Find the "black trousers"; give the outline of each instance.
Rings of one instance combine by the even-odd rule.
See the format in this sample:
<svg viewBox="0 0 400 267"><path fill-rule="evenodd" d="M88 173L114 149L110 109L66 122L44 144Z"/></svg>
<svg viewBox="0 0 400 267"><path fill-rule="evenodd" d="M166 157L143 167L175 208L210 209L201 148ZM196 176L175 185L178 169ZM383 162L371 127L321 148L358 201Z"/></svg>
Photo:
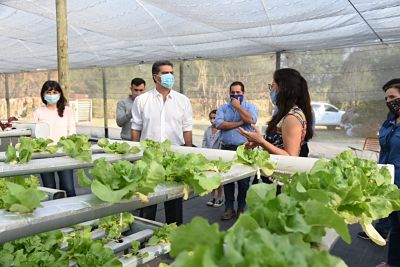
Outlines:
<svg viewBox="0 0 400 267"><path fill-rule="evenodd" d="M174 223L174 222L178 225L182 224L183 222L183 197L175 199L164 202L165 214L166 224ZM140 209L140 217L151 220L155 220L156 216L157 209L157 205L150 205L152 206L145 207Z"/></svg>
<svg viewBox="0 0 400 267"><path fill-rule="evenodd" d="M67 197L71 197L76 196L74 185L74 183L73 170L65 170L61 171L57 171L59 178L60 189L66 191L66 193ZM40 174L42 179L43 185L44 187L56 189L55 172L51 172L47 173L42 173Z"/></svg>
<svg viewBox="0 0 400 267"><path fill-rule="evenodd" d="M299 157L308 157L309 153L309 150L308 143L304 143L301 147L301 148L300 152Z"/></svg>

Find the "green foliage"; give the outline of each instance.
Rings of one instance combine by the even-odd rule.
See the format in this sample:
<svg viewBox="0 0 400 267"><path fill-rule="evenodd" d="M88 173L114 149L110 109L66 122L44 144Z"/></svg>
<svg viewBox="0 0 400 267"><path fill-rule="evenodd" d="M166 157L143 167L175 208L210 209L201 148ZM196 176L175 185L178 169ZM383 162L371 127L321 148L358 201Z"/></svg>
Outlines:
<svg viewBox="0 0 400 267"><path fill-rule="evenodd" d="M384 241L371 225L372 220L385 217L393 211L400 210L400 191L395 185L391 184L391 176L386 168L379 168L375 162L355 158L349 150L329 161L325 160L318 160L308 173L296 173L290 178L286 178L283 192L276 197L276 185L259 184L251 187L248 192L246 201L249 209L240 217L228 232L219 232L217 225L211 226L203 219L195 218L189 225L180 226L171 236L171 255L176 258L172 266L345 266L344 262L337 258L331 256L325 251L321 252L311 247L312 243L321 243L326 228L333 228L347 243L352 242L349 233L346 223L352 223L359 222L370 237L380 245L384 245ZM244 155L241 160L251 157Z"/></svg>
<svg viewBox="0 0 400 267"><path fill-rule="evenodd" d="M221 183L222 178L220 174L211 175L206 173L209 171L219 171L218 166L223 166L218 162L216 163L220 165L216 165L200 154L190 153L185 155L175 152L165 152L163 160L163 164L165 171L166 181L173 181L184 184L185 186L190 187L197 193L202 196L219 187ZM184 193L184 200L188 197L186 190ZM225 171L228 167L223 167Z"/></svg>
<svg viewBox="0 0 400 267"><path fill-rule="evenodd" d="M299 201L315 200L327 206L334 212L343 218L348 224L356 223L362 220L364 223L368 224L377 219L386 217L393 211L400 210L400 191L395 185L391 184L391 177L389 171L385 168L379 168L375 162L354 157L351 151L345 151L330 161L320 160L315 164L312 170L308 173L301 173L295 174L285 188L285 192Z"/></svg>
<svg viewBox="0 0 400 267"><path fill-rule="evenodd" d="M275 164L270 161L269 162L270 156L267 151L258 149L246 149L244 145L242 145L237 148L236 153L236 162L242 164L251 166L257 169L257 179L261 179L260 178L261 173L266 176L272 175L275 168Z"/></svg>
<svg viewBox="0 0 400 267"><path fill-rule="evenodd" d="M123 255L125 256L123 257L129 258L133 256L137 257L138 258L144 258L149 256L149 252L141 253L140 250L141 243L139 241L135 240L134 239L131 243L131 253Z"/></svg>
<svg viewBox="0 0 400 267"><path fill-rule="evenodd" d="M104 246L101 240L93 241L90 227L84 227L83 231L79 231L73 232L68 240L68 255L71 260L75 260L78 266L84 267L101 266L113 267L116 266L122 266L121 262L117 258L114 254L112 249L104 247Z"/></svg>
<svg viewBox="0 0 400 267"><path fill-rule="evenodd" d="M49 152L53 154L58 151L58 146L49 146L53 141L50 139L39 138L23 137L19 137L19 143L15 147L15 148L8 144L5 154L6 158L5 162L13 164L16 163L25 163L29 162L32 158L33 153L42 152Z"/></svg>
<svg viewBox="0 0 400 267"><path fill-rule="evenodd" d="M233 163L232 161L227 161L227 162L222 160L222 158L217 159L219 160L211 160L211 163L215 166L215 170L220 173L227 172L229 171Z"/></svg>
<svg viewBox="0 0 400 267"><path fill-rule="evenodd" d="M157 184L164 182L164 175L165 177L163 166L154 161L147 162L140 160L133 164L131 162L121 160L113 164L106 162L104 158L100 158L94 162L94 166L90 171L91 176L94 178L91 182L82 169L78 171L78 182L82 185L91 185L92 192L101 200L113 203L117 203L124 199L129 199L136 193L140 193L146 195L151 192L153 192Z"/></svg>
<svg viewBox="0 0 400 267"><path fill-rule="evenodd" d="M39 183L38 179L34 176L30 176L29 178L25 178L22 176L15 176L17 177L0 178L0 208L2 208L12 212L29 213L41 206L40 201L47 197L45 193L37 189Z"/></svg>
<svg viewBox="0 0 400 267"><path fill-rule="evenodd" d="M20 239L0 245L0 256L1 266L13 266L17 267L28 266L68 266L68 258L67 253L61 250L59 246L63 241L63 235L61 231L57 230Z"/></svg>
<svg viewBox="0 0 400 267"><path fill-rule="evenodd" d="M152 141L154 140L149 139L145 139L140 142L140 146L141 145L143 149L151 149L160 150L161 152L165 152L169 150L170 150L172 144L170 140L168 140L168 139L162 142Z"/></svg>
<svg viewBox="0 0 400 267"><path fill-rule="evenodd" d="M266 229L259 228L256 221L250 215L246 214L240 217L230 231L226 232L220 232L216 223L210 226L206 220L199 217L195 217L190 224L180 226L172 235L171 255L176 258L170 267L189 266L210 266L214 267L221 266L233 267L248 266L302 266L306 267L311 266L347 266L339 259L330 255L325 251L321 252L311 248L309 244L304 242L297 236L279 235L273 234Z"/></svg>
<svg viewBox="0 0 400 267"><path fill-rule="evenodd" d="M162 243L170 243L171 237L171 236L173 233L177 228L176 222L171 224L165 224L161 227L157 228L156 227L152 236L148 241L146 244L146 246L153 246Z"/></svg>
<svg viewBox="0 0 400 267"><path fill-rule="evenodd" d="M120 238L123 230L131 225L134 221L134 217L131 213L127 212L109 216L101 218L97 224L97 227L106 231L106 235L105 240L117 239Z"/></svg>
<svg viewBox="0 0 400 267"><path fill-rule="evenodd" d="M108 139L106 138L102 138L98 140L97 144L103 149L105 153L112 153L121 154L125 155L131 153L136 154L140 152L140 148L133 146L132 147L126 142L116 142L110 143Z"/></svg>
<svg viewBox="0 0 400 267"><path fill-rule="evenodd" d="M215 256L223 254L223 233L220 232L218 224L215 223L211 225L204 219L200 217L195 217L190 224L180 226L172 233L171 238L171 245L172 243L170 254L171 256L176 257L183 251L193 251L197 247L207 247L210 251L208 252L215 254ZM188 261L187 266L192 266Z"/></svg>
<svg viewBox="0 0 400 267"><path fill-rule="evenodd" d="M91 226L84 226L82 230L71 232L73 233L65 234L59 230L39 234L20 239L0 245L0 266L7 266L25 267L30 266L45 266L64 267L69 265L73 260L77 266L87 267L98 266L106 266L113 267L122 265L114 253L110 248L106 248L103 244L106 240L92 240ZM101 221L101 226L106 228L115 225L115 217L110 216ZM125 213L120 215L122 216L122 225L130 224L133 220L131 213ZM67 251L60 250L60 245L66 240L68 245ZM136 243L134 248L136 250Z"/></svg>
<svg viewBox="0 0 400 267"><path fill-rule="evenodd" d="M63 151L69 156L85 162L90 162L92 159L92 153L91 148L92 146L88 139L91 137L84 135L78 135L74 134L68 137L62 137L58 143L59 146L62 147Z"/></svg>
<svg viewBox="0 0 400 267"><path fill-rule="evenodd" d="M325 228L333 228L338 232L347 243L351 242L350 234L343 218L338 215L322 203L311 199L301 203L294 198L283 193L275 197L276 193L276 185L259 184L250 188L247 195L248 213L257 223L260 227L268 229L272 233L283 235L290 234L301 236L305 242L309 242L321 243L322 238L325 234Z"/></svg>
<svg viewBox="0 0 400 267"><path fill-rule="evenodd" d="M135 194L139 196L142 201L147 201L146 195L154 191L155 187L159 184L167 182L177 182L184 185L184 197L188 198L189 188L190 186L197 194L204 195L219 187L221 183L221 176L219 172L224 172L230 169L231 162L223 162L222 159L211 161L200 154L190 153L185 155L177 152L170 152L171 142L167 140L161 143L150 140L145 140L140 143L144 150L142 158L133 164L127 161L118 161L113 164L106 162L105 159L99 159L94 162L94 166L90 171L93 181L88 177L83 170L79 170L77 174L79 184L84 187L91 187L93 193L99 198L104 201L115 203L119 202L123 199L129 199ZM99 146L108 146L108 140L102 139ZM217 174L213 175L209 172L218 172Z"/></svg>

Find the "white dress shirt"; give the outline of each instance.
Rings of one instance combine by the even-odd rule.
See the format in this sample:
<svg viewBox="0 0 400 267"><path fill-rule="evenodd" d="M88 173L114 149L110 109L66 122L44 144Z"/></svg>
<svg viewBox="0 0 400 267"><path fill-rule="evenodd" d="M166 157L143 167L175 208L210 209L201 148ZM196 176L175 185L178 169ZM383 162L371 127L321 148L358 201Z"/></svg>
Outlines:
<svg viewBox="0 0 400 267"><path fill-rule="evenodd" d="M154 89L136 97L132 107L132 129L134 130L141 131L140 141L147 138L161 142L167 139L171 141L173 145L184 145L183 131L192 131L192 109L190 101L186 96L173 90L168 94L165 103L163 100L163 96L155 89Z"/></svg>

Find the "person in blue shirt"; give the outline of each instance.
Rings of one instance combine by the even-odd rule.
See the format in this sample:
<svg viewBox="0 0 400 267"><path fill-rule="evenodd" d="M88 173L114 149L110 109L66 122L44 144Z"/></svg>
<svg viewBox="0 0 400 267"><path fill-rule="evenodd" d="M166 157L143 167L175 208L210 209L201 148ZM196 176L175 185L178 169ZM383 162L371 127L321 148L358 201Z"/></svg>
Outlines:
<svg viewBox="0 0 400 267"><path fill-rule="evenodd" d="M385 84L382 89L385 93L385 98L386 104L389 110L389 113L386 120L383 124L379 131L379 137L381 149L379 157L379 164L393 164L395 169L395 176L394 183L400 188L400 79L393 79ZM381 263L378 267L387 267L400 266L400 211L395 211L389 215L390 227L388 255L387 263Z"/></svg>
<svg viewBox="0 0 400 267"><path fill-rule="evenodd" d="M239 81L235 81L229 86L230 102L219 107L216 116L216 126L220 131L221 149L226 150L231 150L236 151L237 147L247 142L246 138L240 134L238 128L241 127L249 131L253 131L251 125L257 123L258 111L255 105L251 104L244 100L245 87L243 83ZM228 220L234 218L236 215L234 208L234 203L235 199L234 194L235 189L234 182L230 184L224 185L225 203L225 211L221 217L222 220ZM245 211L246 204L245 199L249 185L250 177L237 181L238 185L238 191L237 200L238 204L237 215Z"/></svg>

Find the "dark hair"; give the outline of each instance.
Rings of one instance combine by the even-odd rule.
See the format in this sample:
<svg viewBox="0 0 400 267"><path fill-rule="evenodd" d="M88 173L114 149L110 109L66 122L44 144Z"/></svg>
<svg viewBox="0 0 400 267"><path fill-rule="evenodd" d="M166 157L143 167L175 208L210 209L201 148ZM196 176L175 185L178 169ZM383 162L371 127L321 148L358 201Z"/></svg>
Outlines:
<svg viewBox="0 0 400 267"><path fill-rule="evenodd" d="M50 89L52 89L60 93L60 98L57 103L57 107L58 115L61 117L63 117L63 115L67 101L61 88L61 87L58 82L50 80L47 80L43 85L41 91L41 98L43 103L47 105L47 101L44 98L46 92Z"/></svg>
<svg viewBox="0 0 400 267"><path fill-rule="evenodd" d="M142 84L146 85L146 83L144 79L140 78L135 78L134 79L133 78L131 82L131 86L133 85L138 86Z"/></svg>
<svg viewBox="0 0 400 267"><path fill-rule="evenodd" d="M310 96L308 90L308 86L306 81L297 70L289 68L284 68L275 71L273 77L274 81L279 87L276 104L278 111L271 119L266 130L266 134L270 136L274 134L276 130L276 127L280 120L287 115L290 110L295 106L298 106L304 113L307 125L305 139L307 141L313 137L312 115L312 110L310 102Z"/></svg>
<svg viewBox="0 0 400 267"><path fill-rule="evenodd" d="M382 88L385 93L389 88L396 88L400 90L400 79L393 79L389 81L382 87Z"/></svg>
<svg viewBox="0 0 400 267"><path fill-rule="evenodd" d="M166 65L173 67L173 64L168 60L161 60L154 62L152 66L152 74L155 75L159 73L160 71L160 67ZM156 81L153 76L153 81L156 82Z"/></svg>
<svg viewBox="0 0 400 267"><path fill-rule="evenodd" d="M209 117L212 115L210 114L216 114L217 112L217 110L215 109L211 111L210 110Z"/></svg>
<svg viewBox="0 0 400 267"><path fill-rule="evenodd" d="M243 93L244 93L245 90L244 85L243 83L239 81L237 81L233 82L229 87L229 89L230 91L233 86L238 86L238 85L240 86Z"/></svg>

